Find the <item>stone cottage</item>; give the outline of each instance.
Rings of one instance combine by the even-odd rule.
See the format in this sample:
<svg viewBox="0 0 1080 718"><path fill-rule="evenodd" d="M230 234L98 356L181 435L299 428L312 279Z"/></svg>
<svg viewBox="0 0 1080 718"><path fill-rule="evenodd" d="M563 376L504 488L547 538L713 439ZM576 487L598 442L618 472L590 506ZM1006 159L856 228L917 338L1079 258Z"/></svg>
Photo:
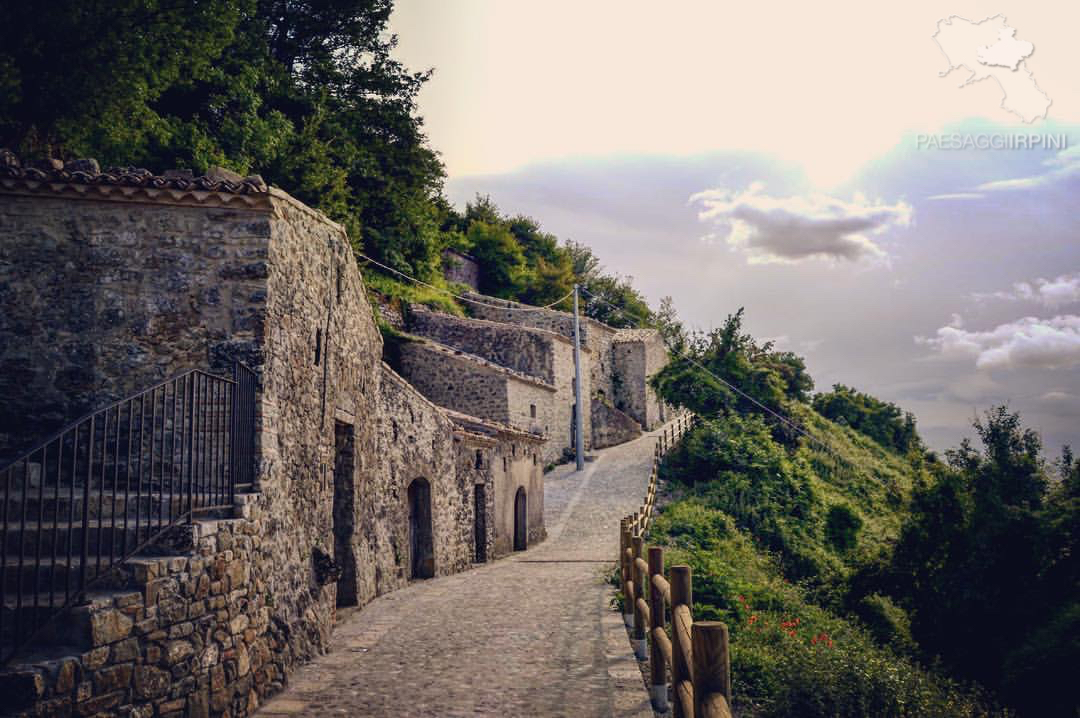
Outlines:
<svg viewBox="0 0 1080 718"><path fill-rule="evenodd" d="M160 176L127 167L101 172L93 161L25 168L11 153L0 153L0 454L9 461L67 422L194 367L218 375L240 361L255 371L253 485L239 488L232 511L203 515L97 578L94 591L67 613L51 647L44 634L0 676L5 711L29 715L118 713L142 716L248 715L282 685L294 665L325 649L339 607L361 605L414 579L448 574L543 538L541 440L509 415L504 423L447 411L435 405L382 362L382 342L343 228L261 180L218 172L202 178L179 171ZM4 523L4 615L8 627L22 619L24 587L71 575L80 565L70 552L59 556L44 527ZM36 470L38 494L4 488L4 518L32 512L58 522L67 489L75 496L77 478L46 491L50 467L44 458ZM51 553L50 575L28 565L7 571L9 537L23 552ZM139 502L116 504L117 483L105 483L103 461L97 493L112 492L112 517L138 510ZM150 465L166 462L164 441L150 453ZM165 486L161 474L144 488L149 499ZM112 424L120 447L118 410Z"/></svg>

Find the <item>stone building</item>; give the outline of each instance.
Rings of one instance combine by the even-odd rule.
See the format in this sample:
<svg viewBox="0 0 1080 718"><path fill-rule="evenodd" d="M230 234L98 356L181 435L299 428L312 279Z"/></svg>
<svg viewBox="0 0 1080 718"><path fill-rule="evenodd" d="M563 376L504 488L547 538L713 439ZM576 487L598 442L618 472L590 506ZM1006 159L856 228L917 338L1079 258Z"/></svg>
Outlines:
<svg viewBox="0 0 1080 718"><path fill-rule="evenodd" d="M222 373L239 360L255 371L254 486L237 495L234 515L198 518L186 531L109 573L91 602L72 610L57 633L65 647L34 644L34 659L0 673L6 711L43 715L115 713L142 716L248 715L281 686L294 665L325 649L338 607L361 605L416 578L448 574L514 547L515 515L527 543L543 537L539 440L525 431L445 412L382 363L382 342L343 228L259 179L121 170L99 171L87 161L64 168L25 168L9 153L0 153L0 389L5 399L0 418L0 452L10 459L68 421L193 367ZM528 396L551 396L555 391L532 380L514 399L506 424L527 426L520 410ZM24 526L17 540L43 546L45 531L27 537ZM30 499L25 493L10 500L15 512ZM53 557L62 575L77 567Z"/></svg>
<svg viewBox="0 0 1080 718"><path fill-rule="evenodd" d="M444 274L448 281L460 283L469 287L474 291L479 291L480 272L478 263L473 257L452 249L445 249L442 254Z"/></svg>
<svg viewBox="0 0 1080 718"><path fill-rule="evenodd" d="M667 364L668 356L659 332L651 329L618 330L584 316L580 321L581 342L588 371L592 397L596 397L607 410L621 411L647 430L654 428L664 420L667 412L648 384L648 379ZM556 310L538 310L515 302L472 294L469 309L474 317L492 322L543 330L573 340L574 323L572 314ZM592 422L600 423L599 417L593 417Z"/></svg>
<svg viewBox="0 0 1080 718"><path fill-rule="evenodd" d="M468 355L481 358L496 365L538 380L554 388L554 392L545 402L549 407L537 411L545 416L537 426L547 439L543 454L545 464L557 461L573 448L573 427L575 407L575 379L572 341L561 334L545 330L478 319L455 317L414 306L409 315L408 328L411 333ZM507 414L498 414L461 403L462 396L442 396L442 388L437 388L438 396L428 393L418 378L416 385L438 404L467 411L475 415L511 423L520 428L526 428L510 421ZM592 446L592 420L589 412L584 413L584 431L586 447ZM587 373L583 378L583 396L591 396L591 377ZM587 364L591 352L587 349L582 352Z"/></svg>
<svg viewBox="0 0 1080 718"><path fill-rule="evenodd" d="M475 514L484 518L476 522L475 561L480 562L501 557L515 550L523 550L546 537L543 519L543 473L540 456L544 439L533 434L512 429L506 426L453 411L446 411L455 426L455 443L458 448L458 475L473 477Z"/></svg>

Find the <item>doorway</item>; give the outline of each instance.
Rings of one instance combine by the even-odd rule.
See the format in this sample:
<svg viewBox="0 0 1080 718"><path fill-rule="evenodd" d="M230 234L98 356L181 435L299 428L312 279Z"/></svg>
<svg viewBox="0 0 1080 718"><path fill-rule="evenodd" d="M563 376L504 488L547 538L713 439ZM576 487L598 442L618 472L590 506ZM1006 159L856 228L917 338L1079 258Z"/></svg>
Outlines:
<svg viewBox="0 0 1080 718"><path fill-rule="evenodd" d="M527 507L526 492L524 487L519 487L516 493L514 503L514 551L526 550L527 546Z"/></svg>
<svg viewBox="0 0 1080 718"><path fill-rule="evenodd" d="M426 579L434 576L434 556L430 484L425 478L417 478L408 486L410 561L411 572L410 579Z"/></svg>
<svg viewBox="0 0 1080 718"><path fill-rule="evenodd" d="M356 563L352 540L355 530L355 450L354 429L352 425L335 421L335 459L333 471L334 489L332 508L335 562L342 568L337 584L337 606L341 607L358 605Z"/></svg>
<svg viewBox="0 0 1080 718"><path fill-rule="evenodd" d="M486 486L478 483L474 488L474 529L475 563L483 563L487 561L487 535Z"/></svg>

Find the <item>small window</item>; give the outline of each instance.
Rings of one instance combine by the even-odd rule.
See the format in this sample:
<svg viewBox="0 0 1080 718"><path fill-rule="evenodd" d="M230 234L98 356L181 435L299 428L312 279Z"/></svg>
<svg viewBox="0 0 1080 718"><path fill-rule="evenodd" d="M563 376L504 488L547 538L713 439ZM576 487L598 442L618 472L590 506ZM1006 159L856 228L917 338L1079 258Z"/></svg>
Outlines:
<svg viewBox="0 0 1080 718"><path fill-rule="evenodd" d="M483 457L481 449L477 449L475 453L475 469L483 469Z"/></svg>
<svg viewBox="0 0 1080 718"><path fill-rule="evenodd" d="M533 462L534 466L538 465L538 456L535 452L533 455Z"/></svg>
<svg viewBox="0 0 1080 718"><path fill-rule="evenodd" d="M516 457L516 445L512 445L512 456Z"/></svg>
<svg viewBox="0 0 1080 718"><path fill-rule="evenodd" d="M531 418L536 418L537 414L536 404L531 404L530 407L530 414Z"/></svg>
<svg viewBox="0 0 1080 718"><path fill-rule="evenodd" d="M322 332L321 328L317 328L316 333L314 365L319 366L321 361L322 343Z"/></svg>
<svg viewBox="0 0 1080 718"><path fill-rule="evenodd" d="M504 472L508 471L508 462L506 457L504 455L503 460L503 470Z"/></svg>

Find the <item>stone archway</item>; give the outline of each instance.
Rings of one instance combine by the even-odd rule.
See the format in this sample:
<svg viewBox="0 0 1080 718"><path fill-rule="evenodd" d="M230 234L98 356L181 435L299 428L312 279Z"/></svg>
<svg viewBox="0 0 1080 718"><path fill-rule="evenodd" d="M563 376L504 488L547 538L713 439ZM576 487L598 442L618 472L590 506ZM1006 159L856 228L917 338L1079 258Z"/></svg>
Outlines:
<svg viewBox="0 0 1080 718"><path fill-rule="evenodd" d="M524 487L519 487L515 495L514 506L514 534L513 547L516 552L527 549L528 524L527 517L527 497Z"/></svg>
<svg viewBox="0 0 1080 718"><path fill-rule="evenodd" d="M417 478L408 486L410 566L410 579L424 579L434 577L435 571L432 519L431 491L429 482L423 478Z"/></svg>

